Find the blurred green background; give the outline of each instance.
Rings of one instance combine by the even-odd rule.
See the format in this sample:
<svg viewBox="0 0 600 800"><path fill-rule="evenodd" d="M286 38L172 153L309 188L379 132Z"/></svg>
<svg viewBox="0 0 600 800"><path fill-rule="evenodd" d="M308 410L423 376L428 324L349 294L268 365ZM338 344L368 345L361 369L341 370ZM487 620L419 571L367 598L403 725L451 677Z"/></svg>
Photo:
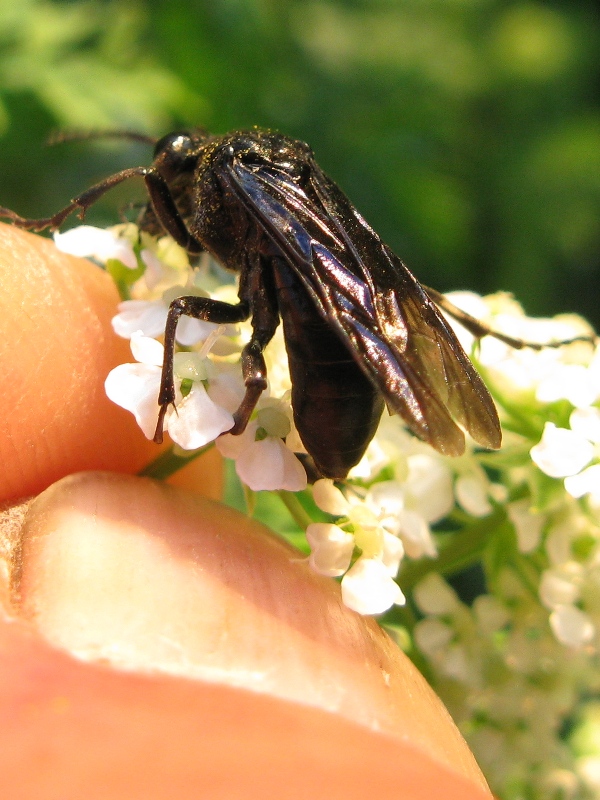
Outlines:
<svg viewBox="0 0 600 800"><path fill-rule="evenodd" d="M343 188L364 215L423 282L442 290L469 288L480 291L511 290L535 315L577 309L600 327L599 291L600 261L600 23L597 5L591 1L533 2L498 0L129 0L123 2L104 0L0 0L0 203L29 216L51 214L91 183L123 167L149 163L148 148L126 142L82 142L43 147L50 131L129 128L160 135L180 125L200 124L216 132L255 125L271 127L310 142L322 166ZM124 185L110 194L88 218L96 222L117 222L119 207L143 194L140 186Z"/></svg>

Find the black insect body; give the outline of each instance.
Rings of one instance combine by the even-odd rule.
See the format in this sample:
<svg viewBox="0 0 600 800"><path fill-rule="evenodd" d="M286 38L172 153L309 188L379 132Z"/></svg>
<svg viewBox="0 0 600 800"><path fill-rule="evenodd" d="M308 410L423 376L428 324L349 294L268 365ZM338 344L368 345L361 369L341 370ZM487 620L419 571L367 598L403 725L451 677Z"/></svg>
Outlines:
<svg viewBox="0 0 600 800"><path fill-rule="evenodd" d="M234 305L195 296L180 297L171 304L165 334L165 355L159 401L160 409L155 441L161 441L164 413L174 401L173 362L176 323L182 314L218 323L233 323L251 318L252 336L241 356L246 391L231 433L242 433L266 384L264 350L282 319L292 382L292 403L297 430L320 475L341 479L360 460L375 432L384 406L400 415L413 433L445 455L460 455L464 450L463 426L482 447L499 448L502 438L495 404L456 337L426 290L369 226L338 187L320 170L308 145L273 132L254 130L213 137L200 130L173 133L156 142L153 166L124 170L90 189L52 218L30 221L2 208L0 214L26 228L58 227L72 210L85 210L111 187L135 175L144 177L151 200L141 226L153 230L158 224L192 255L207 250L226 267L240 274L239 303Z"/></svg>

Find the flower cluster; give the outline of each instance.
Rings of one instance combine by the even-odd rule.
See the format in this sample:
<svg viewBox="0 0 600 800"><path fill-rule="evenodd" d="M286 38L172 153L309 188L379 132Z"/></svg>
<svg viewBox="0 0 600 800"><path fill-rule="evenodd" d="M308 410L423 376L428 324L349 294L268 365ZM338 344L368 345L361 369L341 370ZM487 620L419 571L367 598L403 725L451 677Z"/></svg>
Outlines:
<svg viewBox="0 0 600 800"><path fill-rule="evenodd" d="M249 325L225 326L184 316L179 321L176 333L176 350L174 359L175 403L165 414L164 426L173 442L185 451L196 451L215 441L223 454L234 460L240 480L252 490L278 490L298 491L306 487L306 473L286 441L293 441L289 395L290 384L282 336L275 336L270 348L269 388L259 402L255 418L241 437L221 436L234 426L233 414L244 396L240 357L243 344L248 339ZM206 256L195 270L191 268L186 252L169 237L154 238L127 224L104 230L83 226L55 236L57 246L65 252L95 258L111 272L123 297L113 321L114 333L130 340L134 363L119 365L107 377L105 388L109 399L132 413L147 438L152 439L156 429L163 346L159 339L163 335L170 303L179 296L201 296L232 303L238 302L234 280Z"/></svg>
<svg viewBox="0 0 600 800"><path fill-rule="evenodd" d="M579 339L565 346L517 349L490 335L479 341L450 319L466 351L475 359L498 406L504 433L503 449L495 453L482 452L471 441L461 458L447 459L407 433L400 419L384 413L380 426L364 457L342 485L319 479L310 490L298 453L304 452L291 415L289 374L283 339L279 331L265 352L270 383L242 436L228 434L244 391L239 355L251 332L247 324L231 327L185 318L179 320L174 368L177 396L163 423L176 446L192 453L214 441L223 456L232 460L247 494L265 490L279 492L306 532L309 565L321 574L340 579L343 603L361 614L380 614L419 663L426 662L429 675L475 750L497 796L543 798L600 796L600 750L597 746L600 711L588 700L597 692L600 645L600 352L586 323L580 317L563 315L547 321L528 318L510 295L450 294L452 303L506 336L541 344ZM161 340L170 302L179 295L197 295L237 303L234 280L206 256L193 270L184 252L167 237L155 240L128 224L104 231L82 227L56 238L59 248L98 259L111 273L124 296L113 321L116 334L130 339L134 362L118 366L107 378L106 391L112 400L132 412L146 436L154 436L163 350ZM479 571L478 597L461 598L448 581L467 568ZM295 507L287 492L300 492Z"/></svg>

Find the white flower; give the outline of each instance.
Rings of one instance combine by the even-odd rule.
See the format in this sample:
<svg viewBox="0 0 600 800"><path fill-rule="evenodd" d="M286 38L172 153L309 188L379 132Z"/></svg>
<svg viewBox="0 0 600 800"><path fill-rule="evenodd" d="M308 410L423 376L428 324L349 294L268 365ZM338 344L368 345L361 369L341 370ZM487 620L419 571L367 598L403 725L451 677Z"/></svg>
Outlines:
<svg viewBox="0 0 600 800"><path fill-rule="evenodd" d="M562 478L575 475L579 472L593 459L594 449L589 440L571 430L557 427L554 423L546 422L542 438L538 444L531 448L530 454L533 461L544 473L553 478Z"/></svg>
<svg viewBox="0 0 600 800"><path fill-rule="evenodd" d="M320 509L333 516L348 516L350 509L350 504L340 489L335 486L332 480L326 479L322 479L315 482L313 488L313 498L315 502Z"/></svg>
<svg viewBox="0 0 600 800"><path fill-rule="evenodd" d="M536 397L540 402L549 403L565 398L576 408L584 408L595 402L600 397L600 376L582 364L558 364L539 384L536 391Z"/></svg>
<svg viewBox="0 0 600 800"><path fill-rule="evenodd" d="M590 642L593 638L595 634L595 627L589 616L583 611L577 607L572 605L563 605L558 607L550 614L550 623L552 630L559 642L571 648L578 648Z"/></svg>
<svg viewBox="0 0 600 800"><path fill-rule="evenodd" d="M236 471L240 479L253 491L270 490L283 490L295 492L303 490L307 484L306 472L298 459L282 440L291 429L288 412L283 403L267 399L263 402L256 419L248 424L245 431L240 435L234 436L230 434L220 437L217 441L217 446L222 455L235 460Z"/></svg>
<svg viewBox="0 0 600 800"><path fill-rule="evenodd" d="M205 445L233 426L233 418L230 412L215 403L210 397L203 383L206 376L205 360L197 353L175 354L184 357L182 368L183 375L177 375L177 357L175 363L175 378L191 380L191 387L185 398L178 390L175 410L169 409L165 417L165 427L172 439L184 449L196 449ZM153 438L158 416L158 398L164 349L160 343L137 332L131 336L132 352L138 363L121 364L109 373L105 382L106 395L115 403L132 412L147 438ZM191 378L190 359L196 363L196 379Z"/></svg>
<svg viewBox="0 0 600 800"><path fill-rule="evenodd" d="M160 299L154 300L125 300L118 304L118 313L112 320L112 325L115 333L123 338L130 338L134 332L141 330L147 337L159 337L164 333L170 302L178 297L191 295L208 297L208 293L192 287L176 286L164 293ZM189 347L207 339L216 330L217 324L183 315L178 322L176 332L176 341L185 347Z"/></svg>
<svg viewBox="0 0 600 800"><path fill-rule="evenodd" d="M421 651L431 657L435 657L439 653L445 650L454 637L454 631L448 624L434 617L429 617L418 622L414 630L415 640L417 645Z"/></svg>
<svg viewBox="0 0 600 800"><path fill-rule="evenodd" d="M372 615L383 613L394 604L405 605L405 598L399 586L395 583L382 561L375 558L359 558L343 578L341 584L342 598L345 605L361 614Z"/></svg>
<svg viewBox="0 0 600 800"><path fill-rule="evenodd" d="M415 510L405 508L406 503L414 500L414 495L410 494L411 483L408 479L404 485L396 481L385 481L374 484L368 492L365 502L375 513L382 527L402 540L406 553L412 558L419 558L423 556L434 557L437 552L427 519Z"/></svg>
<svg viewBox="0 0 600 800"><path fill-rule="evenodd" d="M419 514L427 523L434 523L444 518L454 508L454 495L452 483L452 471L446 462L437 454L428 452L410 455L407 460L408 472L406 480L402 483L405 497L405 506Z"/></svg>
<svg viewBox="0 0 600 800"><path fill-rule="evenodd" d="M306 534L307 540L311 548L309 563L313 570L319 574L331 577L337 577L343 575L349 568L354 548L354 535L345 532L337 525L329 523L312 523L307 527Z"/></svg>
<svg viewBox="0 0 600 800"><path fill-rule="evenodd" d="M536 549L539 544L543 527L546 521L545 515L536 512L531 509L531 501L527 499L523 499L508 504L507 507L508 516L514 527L516 532L518 548L521 553L528 553Z"/></svg>
<svg viewBox="0 0 600 800"><path fill-rule="evenodd" d="M594 406L590 406L585 408L575 408L571 414L569 420L570 429L595 444L600 444L600 408Z"/></svg>
<svg viewBox="0 0 600 800"><path fill-rule="evenodd" d="M595 464L583 470L579 474L565 478L565 488L570 495L575 498L579 498L585 495L589 495L591 502L597 505L600 501L600 464Z"/></svg>
<svg viewBox="0 0 600 800"><path fill-rule="evenodd" d="M556 609L563 605L576 603L580 598L580 589L578 584L581 579L578 566L571 562L571 570L566 564L559 568L547 569L542 573L539 590L540 599L545 606L550 609Z"/></svg>
<svg viewBox="0 0 600 800"><path fill-rule="evenodd" d="M424 614L437 615L442 615L451 614L459 608L459 601L455 592L438 573L431 572L416 585L414 592L414 598L419 608Z"/></svg>
<svg viewBox="0 0 600 800"><path fill-rule="evenodd" d="M462 508L468 513L476 517L484 517L488 515L492 512L493 508L489 500L489 482L483 470L479 470L459 475L455 483L455 492L457 501Z"/></svg>
<svg viewBox="0 0 600 800"><path fill-rule="evenodd" d="M129 240L118 235L119 228L111 229L102 229L91 226L83 225L74 228L64 233L55 232L54 239L57 248L63 252L80 257L92 257L104 263L110 259L117 259L131 269L136 269L138 265L134 250Z"/></svg>
<svg viewBox="0 0 600 800"><path fill-rule="evenodd" d="M346 573L342 580L342 596L344 603L354 610L364 614L381 614L394 603L402 605L405 601L404 596L393 579L397 573L404 551L401 539L387 528L390 509L380 502L378 507L373 498L363 500L352 494L348 500L330 479L321 479L313 486L313 499L320 508L330 514L343 518L339 525L324 523L313 523L307 527L307 538L311 547L310 563L313 569L321 574L338 576ZM350 567L354 546L362 551L354 566ZM382 490L381 498L386 499L385 487L379 484ZM353 532L344 531L344 527L351 527ZM397 525L398 519L393 515L393 524Z"/></svg>

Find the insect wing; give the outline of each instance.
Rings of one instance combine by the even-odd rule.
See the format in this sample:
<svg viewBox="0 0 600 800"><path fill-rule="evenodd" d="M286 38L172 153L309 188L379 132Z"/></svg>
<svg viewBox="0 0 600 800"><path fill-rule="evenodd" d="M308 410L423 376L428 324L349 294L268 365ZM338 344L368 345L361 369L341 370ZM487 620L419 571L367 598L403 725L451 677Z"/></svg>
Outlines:
<svg viewBox="0 0 600 800"><path fill-rule="evenodd" d="M255 167L233 159L228 168L228 184L283 253L323 315L346 343L354 358L382 393L391 412L400 414L415 434L446 455L460 455L464 450L464 435L453 419L461 423L481 445L492 448L500 447L501 434L496 409L488 392L450 327L413 275L372 230L341 191L313 162L310 166L310 179L301 186L275 164Z"/></svg>

